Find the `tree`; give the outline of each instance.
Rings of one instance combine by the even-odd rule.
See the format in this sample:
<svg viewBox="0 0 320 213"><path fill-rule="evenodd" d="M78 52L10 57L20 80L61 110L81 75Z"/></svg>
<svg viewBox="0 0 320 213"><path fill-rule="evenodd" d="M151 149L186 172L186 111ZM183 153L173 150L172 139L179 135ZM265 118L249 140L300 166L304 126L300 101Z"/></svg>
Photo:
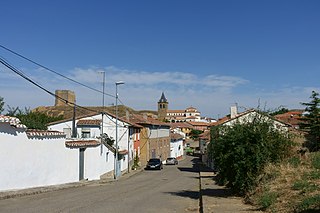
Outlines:
<svg viewBox="0 0 320 213"><path fill-rule="evenodd" d="M278 109L273 112L270 113L271 116L274 116L279 114L283 114L288 112L290 111L286 108L282 107L283 108Z"/></svg>
<svg viewBox="0 0 320 213"><path fill-rule="evenodd" d="M261 115L256 117L251 121L244 121L244 123L237 123L230 126L223 126L213 127L211 130L211 141L208 148L209 157L212 158L218 173L219 182L227 185L235 192L241 195L244 195L252 190L259 182L259 178L263 173L265 166L269 163L278 162L289 155L293 144L287 135L274 128L272 121L266 121Z"/></svg>
<svg viewBox="0 0 320 213"><path fill-rule="evenodd" d="M32 112L29 107L28 109L26 106L23 110L18 107L14 107L8 106L8 111L7 115L17 117L21 122L23 124L27 126L27 128L32 129L47 130L47 124L51 122L57 121L63 119L63 116L54 117L52 116L48 116L47 114L39 112Z"/></svg>
<svg viewBox="0 0 320 213"><path fill-rule="evenodd" d="M300 103L305 106L306 106L305 111L307 112L301 119L300 128L308 133L308 138L310 143L308 145L310 149L315 151L320 149L320 102L319 93L312 91L312 95L310 97L311 101L307 103Z"/></svg>
<svg viewBox="0 0 320 213"><path fill-rule="evenodd" d="M198 139L200 134L203 133L201 130L192 129L190 133L190 137L195 140Z"/></svg>
<svg viewBox="0 0 320 213"><path fill-rule="evenodd" d="M3 98L1 96L0 99L0 115L4 110L4 105L5 103Z"/></svg>

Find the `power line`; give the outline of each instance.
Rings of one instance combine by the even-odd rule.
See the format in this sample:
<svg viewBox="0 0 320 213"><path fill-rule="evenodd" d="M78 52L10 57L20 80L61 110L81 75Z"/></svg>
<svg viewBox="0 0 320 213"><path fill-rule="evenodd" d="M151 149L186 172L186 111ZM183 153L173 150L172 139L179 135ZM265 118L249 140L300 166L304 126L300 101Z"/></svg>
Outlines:
<svg viewBox="0 0 320 213"><path fill-rule="evenodd" d="M42 68L55 74L68 80L80 85L96 92L98 92L102 94L107 95L111 97L115 98L115 96L107 93L103 93L103 92L92 87L86 85L82 83L70 78L55 71L39 63L24 56L4 46L0 44L0 47L10 52L15 55L20 57Z"/></svg>
<svg viewBox="0 0 320 213"><path fill-rule="evenodd" d="M78 107L80 109L90 111L98 114L101 113L105 113L103 112L99 112L99 111L84 107L76 104L77 103L71 102L61 97L50 91L34 81L12 65L10 64L5 60L1 57L0 58L0 63L2 64L10 70L12 71L21 77L37 87L54 97L65 102L66 103L70 104L70 105ZM106 116L108 119L114 123L116 122L107 116Z"/></svg>

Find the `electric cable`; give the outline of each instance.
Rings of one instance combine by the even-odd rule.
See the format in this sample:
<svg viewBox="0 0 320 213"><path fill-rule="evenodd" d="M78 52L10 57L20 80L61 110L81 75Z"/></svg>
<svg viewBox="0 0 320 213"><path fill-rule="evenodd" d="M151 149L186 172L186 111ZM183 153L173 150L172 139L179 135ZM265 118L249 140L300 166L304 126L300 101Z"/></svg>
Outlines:
<svg viewBox="0 0 320 213"><path fill-rule="evenodd" d="M102 94L107 95L111 97L115 98L115 96L107 93L104 93L101 91L92 87L86 85L82 83L68 77L45 66L39 63L24 56L4 46L0 44L0 47L10 52L15 55L20 57L42 68L68 80L80 85L96 92L98 92Z"/></svg>

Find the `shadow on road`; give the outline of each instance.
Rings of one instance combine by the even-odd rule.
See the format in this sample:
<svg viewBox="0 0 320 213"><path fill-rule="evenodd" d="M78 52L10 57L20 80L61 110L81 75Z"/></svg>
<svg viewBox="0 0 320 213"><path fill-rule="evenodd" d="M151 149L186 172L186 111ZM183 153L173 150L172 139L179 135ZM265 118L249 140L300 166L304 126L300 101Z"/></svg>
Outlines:
<svg viewBox="0 0 320 213"><path fill-rule="evenodd" d="M200 195L199 196L199 191L192 191L182 190L184 191L174 192L166 192L169 194L177 196L186 197L193 199L199 199Z"/></svg>
<svg viewBox="0 0 320 213"><path fill-rule="evenodd" d="M199 173L200 170L199 163L200 162L198 157L194 157L191 159L192 165L192 167L177 167L180 171L185 172L190 172Z"/></svg>

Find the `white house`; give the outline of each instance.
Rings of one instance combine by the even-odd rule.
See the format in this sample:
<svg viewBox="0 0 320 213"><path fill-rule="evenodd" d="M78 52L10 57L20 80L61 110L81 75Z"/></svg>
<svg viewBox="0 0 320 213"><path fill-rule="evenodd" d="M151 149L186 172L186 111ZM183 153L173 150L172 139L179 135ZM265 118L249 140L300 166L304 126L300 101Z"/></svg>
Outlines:
<svg viewBox="0 0 320 213"><path fill-rule="evenodd" d="M98 113L76 118L74 124L76 128L75 138L71 138L72 132L73 120L71 119L51 123L48 127L49 130L63 131L67 136L67 144L70 144L69 148L74 149L79 149L79 152L82 158L80 156L79 175L84 175L84 179L99 179L101 175L105 174L110 176L114 170L115 166L114 159L115 161L115 151L116 142L108 145L104 145L100 143L101 139L100 135L104 134L112 140L116 140L116 130L118 134L118 153L117 172L116 177L120 176L122 172L128 172L132 163L134 154L133 137L131 134L135 131L129 131L134 125L122 119L118 119L118 128L116 128L116 118L112 114L104 113L104 115ZM101 144L95 148L86 148L85 144L91 144L92 147L95 142ZM85 165L91 165L89 167Z"/></svg>
<svg viewBox="0 0 320 213"><path fill-rule="evenodd" d="M65 135L63 132L51 131L27 130L25 125L21 124L19 119L13 117L0 115L0 165L1 169L0 178L0 191L20 189L43 186L60 184L78 181L78 171L77 167L78 161L78 153L74 150L69 150L65 148Z"/></svg>
<svg viewBox="0 0 320 213"><path fill-rule="evenodd" d="M182 157L184 153L183 152L184 149L183 144L183 136L177 133L171 133L170 135L171 139L170 144L170 157L174 157L179 159L180 158Z"/></svg>

